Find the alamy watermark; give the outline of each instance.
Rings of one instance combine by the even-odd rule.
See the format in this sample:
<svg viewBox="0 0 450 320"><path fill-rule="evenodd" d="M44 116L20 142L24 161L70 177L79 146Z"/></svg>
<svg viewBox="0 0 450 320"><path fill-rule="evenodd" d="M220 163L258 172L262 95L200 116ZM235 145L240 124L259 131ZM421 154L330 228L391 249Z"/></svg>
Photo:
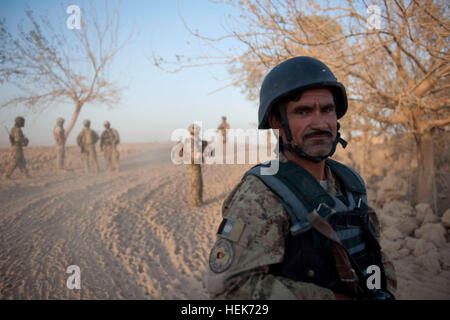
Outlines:
<svg viewBox="0 0 450 320"><path fill-rule="evenodd" d="M371 30L375 29L380 31L381 27L381 10L379 6L375 5L371 5L367 8L367 12L369 15L369 17L367 21L367 28Z"/></svg>
<svg viewBox="0 0 450 320"><path fill-rule="evenodd" d="M76 289L81 289L81 274L80 267L76 265L71 265L67 267L66 273L71 274L68 278L66 282L66 284L67 288L71 290Z"/></svg>
<svg viewBox="0 0 450 320"><path fill-rule="evenodd" d="M71 5L67 7L66 12L68 14L70 14L66 21L67 28L71 30L76 29L80 29L81 27L81 10L79 6L75 5Z"/></svg>
<svg viewBox="0 0 450 320"><path fill-rule="evenodd" d="M279 168L279 163L278 130L238 129L227 129L225 140L219 131L211 128L203 131L201 122L195 122L193 138L187 129L180 128L173 131L171 135L171 140L180 142L172 148L171 155L172 162L177 165L182 164L255 164L264 163L265 165L261 167L261 175L273 175L277 173ZM202 141L208 141L208 146L204 148Z"/></svg>
<svg viewBox="0 0 450 320"><path fill-rule="evenodd" d="M381 289L381 271L379 266L377 265L370 265L367 269L367 274L372 274L367 278L366 283L367 288L371 290L374 289Z"/></svg>

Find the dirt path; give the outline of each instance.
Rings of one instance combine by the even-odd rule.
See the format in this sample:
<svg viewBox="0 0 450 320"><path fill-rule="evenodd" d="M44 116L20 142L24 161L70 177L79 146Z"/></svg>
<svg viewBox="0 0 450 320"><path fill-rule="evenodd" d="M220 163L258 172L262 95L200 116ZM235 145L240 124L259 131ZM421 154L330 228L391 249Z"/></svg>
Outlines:
<svg viewBox="0 0 450 320"><path fill-rule="evenodd" d="M187 184L184 166L174 166L170 160L170 144L165 144L143 145L141 151L123 158L121 173L101 173L97 175L85 175L81 173L81 165L72 159L73 170L59 175L51 175L48 171L36 172L31 180L26 181L19 178L10 182L0 182L0 299L206 299L207 295L202 286L202 279L210 249L215 239L215 231L221 220L220 212L221 204L229 192L249 166L241 165L205 166L204 171L204 205L197 209L190 208L186 202ZM400 293L402 298L450 298L448 273L430 281L405 259L395 262L403 274L399 274ZM69 290L65 284L69 275L65 272L69 265L78 265L81 271L81 290Z"/></svg>
<svg viewBox="0 0 450 320"><path fill-rule="evenodd" d="M212 239L211 225L217 226L219 217L208 213L217 211L226 193L218 189L205 192L206 205L195 211L186 206L185 193L182 187L186 183L184 166L173 166L170 161L170 146L164 145L148 149L123 161L121 173L102 173L93 176L83 175L80 169L62 175L37 177L26 182L20 179L2 184L0 226L0 297L8 299L12 298L41 299L84 298L106 299L113 298L137 299L152 298L160 299L175 298L207 298L200 283L208 248ZM79 265L81 272L81 290L69 290L66 286L66 268L70 265Z"/></svg>

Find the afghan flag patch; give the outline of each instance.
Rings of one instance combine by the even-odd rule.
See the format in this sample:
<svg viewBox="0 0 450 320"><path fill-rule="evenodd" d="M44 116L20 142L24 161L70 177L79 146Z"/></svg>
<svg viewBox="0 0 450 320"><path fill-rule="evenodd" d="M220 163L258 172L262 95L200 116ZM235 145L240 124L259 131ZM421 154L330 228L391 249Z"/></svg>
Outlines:
<svg viewBox="0 0 450 320"><path fill-rule="evenodd" d="M218 273L224 272L230 267L234 257L234 252L233 247L230 241L221 237L219 240L217 240L210 254L209 261L210 268L213 272Z"/></svg>

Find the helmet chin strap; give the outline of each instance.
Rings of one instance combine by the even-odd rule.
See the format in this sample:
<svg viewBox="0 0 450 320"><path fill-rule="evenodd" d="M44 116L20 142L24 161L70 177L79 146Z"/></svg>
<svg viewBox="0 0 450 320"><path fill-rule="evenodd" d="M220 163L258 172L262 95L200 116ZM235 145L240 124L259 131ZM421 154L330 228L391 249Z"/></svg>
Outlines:
<svg viewBox="0 0 450 320"><path fill-rule="evenodd" d="M283 143L282 139L280 136L281 141L281 145L283 149L294 153L298 156L302 158L306 159L315 163L318 163L334 154L338 143L341 143L344 149L348 143L343 139L341 137L340 132L339 134L340 125L341 124L337 123L337 130L338 130L336 138L333 143L332 147L330 151L327 155L321 156L312 156L306 153L299 147L295 144L296 143L292 144L292 135L290 130L286 113L286 108L284 104L281 104L279 110L280 110L281 124L283 129L286 136L287 143Z"/></svg>

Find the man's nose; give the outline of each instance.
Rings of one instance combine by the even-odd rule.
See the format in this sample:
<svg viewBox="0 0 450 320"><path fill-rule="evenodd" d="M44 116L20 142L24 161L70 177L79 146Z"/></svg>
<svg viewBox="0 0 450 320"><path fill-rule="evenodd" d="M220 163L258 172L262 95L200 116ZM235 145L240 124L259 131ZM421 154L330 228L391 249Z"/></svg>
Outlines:
<svg viewBox="0 0 450 320"><path fill-rule="evenodd" d="M328 129L328 124L327 124L325 116L322 114L319 103L317 102L316 102L312 113L311 126L314 129Z"/></svg>

